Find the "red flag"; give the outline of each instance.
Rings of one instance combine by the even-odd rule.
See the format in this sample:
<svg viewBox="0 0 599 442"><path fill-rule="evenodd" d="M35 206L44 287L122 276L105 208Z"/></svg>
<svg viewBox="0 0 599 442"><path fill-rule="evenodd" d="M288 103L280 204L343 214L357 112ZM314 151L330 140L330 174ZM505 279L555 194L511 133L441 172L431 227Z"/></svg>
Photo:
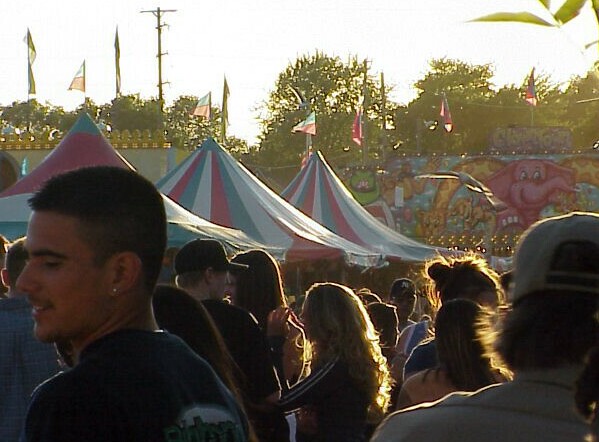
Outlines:
<svg viewBox="0 0 599 442"><path fill-rule="evenodd" d="M451 114L446 96L443 93L443 96L441 104L440 115L443 119L445 131L449 133L453 130L453 124Z"/></svg>
<svg viewBox="0 0 599 442"><path fill-rule="evenodd" d="M363 135L362 126L362 109L358 108L353 124L352 129L352 140L361 147L362 144Z"/></svg>
<svg viewBox="0 0 599 442"><path fill-rule="evenodd" d="M532 106L536 106L537 105L537 101L535 83L534 72L534 68L532 68L528 81L528 83L526 92L525 96L525 100L528 104Z"/></svg>

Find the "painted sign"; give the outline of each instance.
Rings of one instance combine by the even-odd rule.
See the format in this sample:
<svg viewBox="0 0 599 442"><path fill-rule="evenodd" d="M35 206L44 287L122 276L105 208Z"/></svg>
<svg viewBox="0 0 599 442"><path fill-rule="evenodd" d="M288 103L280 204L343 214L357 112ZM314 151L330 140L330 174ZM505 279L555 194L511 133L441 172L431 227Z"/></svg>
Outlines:
<svg viewBox="0 0 599 442"><path fill-rule="evenodd" d="M507 253L519 235L534 222L539 219L576 210L587 211L599 211L599 156L593 150L588 154L572 154L456 156L399 157L386 162L384 170L369 174L369 186L361 188L367 189L367 198L361 198L366 208L376 205L376 214L381 212L381 205L387 206L394 220L388 224L405 235L430 243L448 246L470 237L488 237ZM417 175L439 171L460 171L468 173L491 189L493 193L505 203L507 208L496 213L481 194L470 191L456 179L421 179ZM360 179L351 179L352 170L341 176L354 195L359 195L360 189L351 183L364 182L366 171L362 168L359 172ZM396 198L399 188L403 198Z"/></svg>
<svg viewBox="0 0 599 442"><path fill-rule="evenodd" d="M516 153L525 151L558 153L567 150L572 150L572 135L570 129L563 127L506 127L504 128L496 128L491 134L489 141L489 150L508 154L516 151Z"/></svg>

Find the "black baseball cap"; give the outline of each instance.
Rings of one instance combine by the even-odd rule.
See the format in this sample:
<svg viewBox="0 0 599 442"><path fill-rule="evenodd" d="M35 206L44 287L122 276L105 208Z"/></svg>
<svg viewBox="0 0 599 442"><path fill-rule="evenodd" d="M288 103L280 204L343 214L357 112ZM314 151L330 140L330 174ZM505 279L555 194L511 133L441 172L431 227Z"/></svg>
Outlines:
<svg viewBox="0 0 599 442"><path fill-rule="evenodd" d="M393 281L390 292L390 299L396 299L404 295L408 295L412 296L416 294L416 290L414 282L408 278L400 278Z"/></svg>
<svg viewBox="0 0 599 442"><path fill-rule="evenodd" d="M180 274L204 270L210 267L217 271L240 270L248 269L248 265L230 262L227 257L224 247L219 241L211 239L195 239L185 244L176 255L174 264L176 275Z"/></svg>

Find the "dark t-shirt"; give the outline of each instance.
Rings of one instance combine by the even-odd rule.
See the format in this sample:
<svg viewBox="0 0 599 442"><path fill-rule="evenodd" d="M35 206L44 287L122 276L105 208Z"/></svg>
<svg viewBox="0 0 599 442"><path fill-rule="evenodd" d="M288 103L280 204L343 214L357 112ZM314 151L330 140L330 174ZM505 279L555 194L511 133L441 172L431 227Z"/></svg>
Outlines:
<svg viewBox="0 0 599 442"><path fill-rule="evenodd" d="M48 380L37 389L32 399L21 441L50 442L171 442L188 440L201 441L247 441L247 420L230 394L207 363L193 352L179 338L164 332L124 330L105 336L91 344L82 351L77 366Z"/></svg>
<svg viewBox="0 0 599 442"><path fill-rule="evenodd" d="M260 329L255 318L245 310L222 301L214 300L204 300L202 303L213 319L223 338L232 357L245 377L244 389L249 395L251 400L256 403L281 389L274 367L267 339Z"/></svg>
<svg viewBox="0 0 599 442"><path fill-rule="evenodd" d="M410 375L423 370L437 367L439 364L436 348L436 344L434 339L423 343L415 347L406 362L404 369L404 378Z"/></svg>
<svg viewBox="0 0 599 442"><path fill-rule="evenodd" d="M367 413L369 402L367 395L356 387L349 374L349 367L345 362L337 358L322 366L317 368L305 379L294 386L284 394L279 403L281 408L288 411L307 406L316 414L318 433L309 440L327 442L362 442L366 440L367 420ZM305 435L302 440L307 440Z"/></svg>

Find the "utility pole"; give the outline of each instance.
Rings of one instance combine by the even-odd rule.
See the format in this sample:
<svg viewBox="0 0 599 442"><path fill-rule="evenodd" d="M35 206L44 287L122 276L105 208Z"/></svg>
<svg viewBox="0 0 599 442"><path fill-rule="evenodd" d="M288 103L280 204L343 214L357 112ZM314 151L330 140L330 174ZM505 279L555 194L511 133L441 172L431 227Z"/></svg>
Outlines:
<svg viewBox="0 0 599 442"><path fill-rule="evenodd" d="M162 15L167 12L176 12L176 10L170 9L166 10L162 10L158 7L154 10L144 10L139 12L144 13L152 13L156 17L157 21L157 27L156 25L158 40L158 50L157 54L158 64L158 97L160 109L160 113L162 116L164 109L163 84L166 84L162 80L162 56L167 54L162 52L162 45L161 40L162 28L165 26L162 22Z"/></svg>

